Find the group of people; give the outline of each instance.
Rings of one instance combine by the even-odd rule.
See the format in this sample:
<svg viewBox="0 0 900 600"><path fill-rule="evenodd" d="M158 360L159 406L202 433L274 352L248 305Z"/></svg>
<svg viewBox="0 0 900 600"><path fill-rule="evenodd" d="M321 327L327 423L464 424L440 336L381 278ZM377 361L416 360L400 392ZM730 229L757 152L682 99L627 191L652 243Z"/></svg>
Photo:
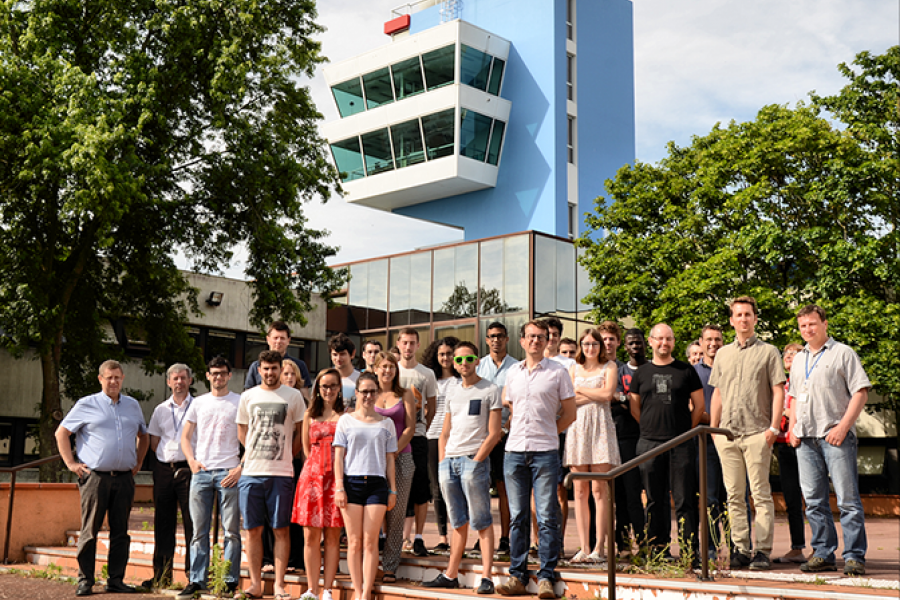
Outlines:
<svg viewBox="0 0 900 600"><path fill-rule="evenodd" d="M328 341L333 367L320 372L313 383L304 363L286 355L291 332L283 322L272 323L267 336L269 347L249 369L243 395L228 391L232 365L219 356L206 367L211 392L193 399L191 368L177 363L166 371L171 397L156 407L148 428L136 400L122 394L123 368L113 360L100 366L101 392L79 400L59 426L57 440L64 462L78 477L82 500L82 531L78 546L79 596L93 593L96 534L108 512L110 532L108 592L135 591L123 582L130 540L127 530L136 474L148 449L154 450L155 549L153 586L171 582L178 506L190 546L185 568L189 583L178 596L189 597L208 586L210 521L215 497L219 497L229 592L248 598L261 597L264 554L271 554L276 600L286 600L285 574L300 546L308 580L307 600L331 600L344 531L354 600L371 599L380 557L383 583L395 581L402 550L427 555L422 534L431 500L441 536L437 551L450 551L446 570L423 586L455 589L470 527L477 532L483 566L479 594L526 595L529 549L539 555L538 597L556 599L555 570L564 552L562 537L568 513L568 491L562 484L565 472L605 472L703 423L731 430L734 440L714 435L707 457L709 509L714 520L730 519L731 566L769 569L775 518L768 473L772 450L779 439L779 461L793 547L786 557L809 573L836 569L837 536L829 506L829 475L838 498L844 539L844 573L858 575L865 573L866 530L857 482L855 423L871 386L854 351L828 337L825 311L812 304L798 312L799 333L807 345L786 347L784 355L756 337L757 307L752 297L740 297L729 305L736 340L725 347L721 327L709 324L698 339L701 355L694 365L675 359L673 329L661 322L650 330L648 360L643 332L606 321L573 339L562 337L563 323L556 318L528 321L518 333L525 360L517 361L508 354L509 332L501 322L490 323L485 334L489 354L480 358L475 344L450 337L433 341L418 363L419 337L416 329L401 329L392 353L372 339L363 345L364 372L355 369L356 347L347 335L338 334ZM573 504L580 547L570 563L598 563L611 551L627 556L643 535L653 551L665 557L670 546L672 504L682 529L681 552L690 549L697 561L699 509L696 443L685 443L625 474L616 487L616 540L605 540L607 485L575 480ZM492 578L494 549L510 557L509 578L496 588ZM243 526L251 585L238 591ZM491 511L491 487L499 497L500 535L496 546ZM812 554L806 558L801 498L812 530ZM751 541L748 490L756 512ZM589 497L593 496L598 512L592 529ZM623 340L629 361L615 358ZM75 434L77 460L69 441Z"/></svg>

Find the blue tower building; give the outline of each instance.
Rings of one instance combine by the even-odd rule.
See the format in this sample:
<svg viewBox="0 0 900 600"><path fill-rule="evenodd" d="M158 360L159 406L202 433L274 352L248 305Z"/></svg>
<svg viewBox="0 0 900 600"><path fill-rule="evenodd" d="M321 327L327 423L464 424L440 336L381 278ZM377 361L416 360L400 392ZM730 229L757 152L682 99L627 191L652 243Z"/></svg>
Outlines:
<svg viewBox="0 0 900 600"><path fill-rule="evenodd" d="M391 43L324 69L342 118L323 126L350 202L463 229L466 241L530 230L570 239L580 234L582 215L592 210L594 198L604 193L603 185L621 166L635 160L632 7L630 0L424 0L384 25Z"/></svg>

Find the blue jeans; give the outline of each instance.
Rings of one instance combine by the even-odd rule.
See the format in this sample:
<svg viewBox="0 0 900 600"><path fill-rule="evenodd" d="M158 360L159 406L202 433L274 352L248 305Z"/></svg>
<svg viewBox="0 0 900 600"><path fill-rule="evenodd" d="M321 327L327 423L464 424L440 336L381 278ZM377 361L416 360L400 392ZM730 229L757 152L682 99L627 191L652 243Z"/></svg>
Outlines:
<svg viewBox="0 0 900 600"><path fill-rule="evenodd" d="M454 530L470 523L474 531L481 531L492 525L490 489L490 458L477 462L468 456L458 456L443 459L438 465L440 489L446 503L450 525Z"/></svg>
<svg viewBox="0 0 900 600"><path fill-rule="evenodd" d="M839 509L844 541L843 556L844 560L854 559L864 563L867 549L867 541L863 510L858 487L857 458L857 437L851 430L840 446L833 446L821 438L802 438L797 451L797 457L801 487L806 504L806 513L812 532L811 546L816 556L832 564L835 560L834 553L838 546L837 534L829 504L829 491L828 478L830 474Z"/></svg>
<svg viewBox="0 0 900 600"><path fill-rule="evenodd" d="M534 492L538 526L540 568L537 579L554 581L560 546L560 509L557 496L557 485L560 466L558 450L542 452L507 452L504 461L504 474L510 509L510 575L527 584L528 580L527 563L531 521L530 498Z"/></svg>
<svg viewBox="0 0 900 600"><path fill-rule="evenodd" d="M229 583L238 583L240 575L241 549L239 495L237 485L226 488L221 485L222 480L228 475L228 469L214 469L194 474L191 481L190 496L190 511L194 526L194 533L190 545L190 582L205 585L207 581L210 552L210 537L211 517L217 490L219 496L222 525L225 531L224 542L224 559L231 561L230 570L225 580Z"/></svg>

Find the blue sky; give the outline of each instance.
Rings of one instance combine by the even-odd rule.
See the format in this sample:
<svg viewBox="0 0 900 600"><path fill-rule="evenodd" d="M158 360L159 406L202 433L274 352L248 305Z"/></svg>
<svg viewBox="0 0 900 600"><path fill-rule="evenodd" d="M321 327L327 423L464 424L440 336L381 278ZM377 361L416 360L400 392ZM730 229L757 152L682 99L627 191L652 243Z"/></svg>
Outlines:
<svg viewBox="0 0 900 600"><path fill-rule="evenodd" d="M704 135L718 122L751 120L762 106L769 104L797 104L813 90L821 94L835 93L845 84L836 67L841 62L849 62L862 50L880 53L899 42L900 2L893 0L758 0L737 2L733 0L634 0L634 23L637 160L654 163L665 156L667 142L688 145L692 135ZM337 196L326 204L310 203L306 210L311 227L330 230L329 244L341 248L333 264L463 239L460 231L347 204ZM390 42L381 29L400 0L319 0L319 22L328 29L321 37L323 53L334 63ZM309 83L316 104L327 122L338 117L321 71ZM226 275L240 278L240 252Z"/></svg>

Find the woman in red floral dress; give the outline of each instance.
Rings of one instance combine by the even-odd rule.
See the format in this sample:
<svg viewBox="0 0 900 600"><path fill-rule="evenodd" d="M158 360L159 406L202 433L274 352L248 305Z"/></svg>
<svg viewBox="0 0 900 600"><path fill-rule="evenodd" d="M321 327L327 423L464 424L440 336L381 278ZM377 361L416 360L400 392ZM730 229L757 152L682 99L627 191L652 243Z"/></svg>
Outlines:
<svg viewBox="0 0 900 600"><path fill-rule="evenodd" d="M331 600L331 590L338 567L340 534L343 521L340 510L335 503L334 451L332 444L338 420L344 411L341 377L336 369L328 369L321 372L314 383L310 405L303 422L302 433L303 448L306 460L298 481L292 516L292 521L303 526L305 535L304 546L305 567L308 578L308 590L302 597L320 599L319 574L321 557L320 544L324 530L325 548L324 590L320 600Z"/></svg>

